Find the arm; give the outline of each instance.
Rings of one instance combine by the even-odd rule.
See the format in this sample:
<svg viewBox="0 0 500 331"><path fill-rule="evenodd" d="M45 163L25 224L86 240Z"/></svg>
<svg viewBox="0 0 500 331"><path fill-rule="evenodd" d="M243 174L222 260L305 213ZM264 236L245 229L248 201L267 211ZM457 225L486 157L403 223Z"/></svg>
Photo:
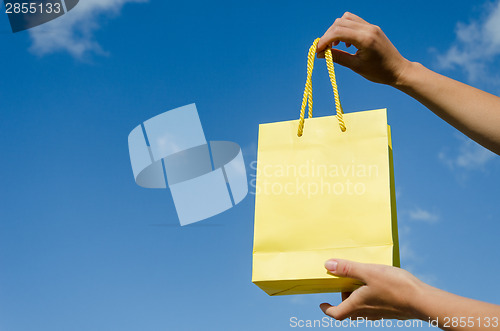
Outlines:
<svg viewBox="0 0 500 331"><path fill-rule="evenodd" d="M337 19L333 25L328 29L319 42L317 50L320 56L326 47L335 46L344 41L348 47L352 44L358 49L355 55L336 49L331 49L334 61L353 70L369 80L379 83L390 85L408 94L420 102L444 120L480 144L500 155L500 98L475 88L446 77L434 72L415 62L410 62L403 57L392 44L379 27L372 25L352 13L345 13L342 18Z"/></svg>
<svg viewBox="0 0 500 331"><path fill-rule="evenodd" d="M500 306L482 302L454 295L430 286L422 282L405 270L389 266L359 263L350 261L336 259L327 261L325 265L329 272L337 276L357 279L367 284L350 293L342 293L343 302L336 307L324 302L320 306L324 313L336 319L342 320L346 318L389 319L420 319L424 321L437 321L439 327L445 330L490 329L497 329L500 325ZM462 326L453 326L451 321L456 317L458 321L463 320Z"/></svg>

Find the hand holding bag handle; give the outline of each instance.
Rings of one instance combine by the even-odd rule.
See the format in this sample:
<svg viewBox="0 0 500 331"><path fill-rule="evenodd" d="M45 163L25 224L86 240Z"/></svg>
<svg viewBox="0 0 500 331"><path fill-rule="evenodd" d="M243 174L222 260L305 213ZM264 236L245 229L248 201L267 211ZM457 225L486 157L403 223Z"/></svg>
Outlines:
<svg viewBox="0 0 500 331"><path fill-rule="evenodd" d="M307 105L309 106L308 111L308 118L312 118L313 99L312 94L312 73L314 65L314 59L318 43L321 38L317 38L313 43L308 52L307 72L307 76L303 98L301 107L298 131L298 136L301 137L303 133L305 112L305 109ZM336 109L336 116L339 122L339 125L342 132L347 131L343 117L343 112L339 97L334 68L332 54L329 46L325 51L325 55L328 71L334 94Z"/></svg>

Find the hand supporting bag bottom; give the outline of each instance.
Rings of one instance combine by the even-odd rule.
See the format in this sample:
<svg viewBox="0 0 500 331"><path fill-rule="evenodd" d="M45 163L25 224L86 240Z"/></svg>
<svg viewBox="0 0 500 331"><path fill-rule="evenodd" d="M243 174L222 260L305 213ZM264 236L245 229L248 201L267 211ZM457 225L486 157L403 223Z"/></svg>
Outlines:
<svg viewBox="0 0 500 331"><path fill-rule="evenodd" d="M252 281L270 295L280 295L351 291L363 284L358 281L334 276L323 267L325 261L330 258L348 259L360 262L399 266L399 255L391 140L385 109L343 114L337 92L331 52L326 52L327 65L334 90L337 109L337 116L312 118L312 95L311 78L317 39L309 51L308 72L300 120L263 124L259 125ZM304 120L305 105L309 102L309 118Z"/></svg>

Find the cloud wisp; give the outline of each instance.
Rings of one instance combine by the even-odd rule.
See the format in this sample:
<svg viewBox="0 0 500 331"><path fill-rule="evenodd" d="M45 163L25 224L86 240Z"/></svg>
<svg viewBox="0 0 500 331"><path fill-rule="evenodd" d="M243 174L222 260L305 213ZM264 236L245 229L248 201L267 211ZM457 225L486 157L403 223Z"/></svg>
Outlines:
<svg viewBox="0 0 500 331"><path fill-rule="evenodd" d="M82 0L75 8L59 18L37 27L30 29L29 32L32 43L30 51L37 55L42 56L58 52L66 52L78 59L82 59L86 56L93 53L95 54L106 55L107 53L95 39L94 34L100 27L98 19L104 15L118 15L122 7L127 3L142 3L149 0Z"/></svg>
<svg viewBox="0 0 500 331"><path fill-rule="evenodd" d="M463 140L458 149L458 153L456 153L453 157L443 151L438 154L438 158L446 165L452 170L456 169L471 170L478 170L484 169L484 166L490 161L494 159L495 155L494 153L485 148L473 141L469 139L463 139Z"/></svg>
<svg viewBox="0 0 500 331"><path fill-rule="evenodd" d="M408 213L409 217L411 220L427 222L428 223L434 223L438 221L439 220L439 216L426 210L420 208L416 208L414 209L409 211Z"/></svg>
<svg viewBox="0 0 500 331"><path fill-rule="evenodd" d="M467 24L459 22L456 27L456 40L445 53L437 56L438 66L443 69L462 69L467 74L468 80L472 82L483 81L490 82L496 77L491 77L487 69L488 65L497 59L500 54L500 0L486 5L481 19L473 20Z"/></svg>

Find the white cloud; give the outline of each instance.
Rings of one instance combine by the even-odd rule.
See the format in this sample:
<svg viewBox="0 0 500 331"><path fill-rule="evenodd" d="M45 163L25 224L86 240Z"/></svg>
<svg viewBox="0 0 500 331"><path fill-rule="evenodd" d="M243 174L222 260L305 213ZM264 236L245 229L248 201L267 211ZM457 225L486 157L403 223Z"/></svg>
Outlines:
<svg viewBox="0 0 500 331"><path fill-rule="evenodd" d="M419 208L416 208L410 211L405 209L401 213L398 221L399 225L399 249L400 253L401 267L407 270L423 281L434 286L436 278L433 274L422 274L421 271L426 269L425 264L427 257L426 255L422 255L422 246L414 243L417 242L423 238L424 232L417 230L417 222L411 222L411 220L415 220L415 216L420 221L425 221L419 223L418 227L424 229L439 219L438 216Z"/></svg>
<svg viewBox="0 0 500 331"><path fill-rule="evenodd" d="M430 223L433 223L439 220L439 216L428 211L424 210L420 208L416 208L408 212L410 219L418 221L422 221Z"/></svg>
<svg viewBox="0 0 500 331"><path fill-rule="evenodd" d="M414 261L419 260L418 256L415 251L409 243L408 241L404 241L400 240L400 246L399 244L400 254L400 260L407 264L409 260L410 261Z"/></svg>
<svg viewBox="0 0 500 331"><path fill-rule="evenodd" d="M454 156L450 156L443 151L438 154L438 158L445 164L452 169L459 168L467 170L480 169L484 168L485 164L494 159L495 155L494 153L485 148L473 141L469 139L464 139L458 149L458 153Z"/></svg>
<svg viewBox="0 0 500 331"><path fill-rule="evenodd" d="M456 27L456 40L444 55L438 55L438 65L444 69L448 69L461 68L466 72L470 81L487 80L488 76L487 65L493 61L500 53L500 0L493 3L486 4L485 10L481 19L471 21L470 24L458 23Z"/></svg>
<svg viewBox="0 0 500 331"><path fill-rule="evenodd" d="M33 53L41 56L57 52L67 52L76 58L82 59L87 55L93 53L104 55L106 53L94 38L93 33L100 28L98 20L103 15L117 15L125 3L137 3L146 2L149 0L81 0L77 6L64 15L40 26L30 29L29 32L32 42L30 49Z"/></svg>

